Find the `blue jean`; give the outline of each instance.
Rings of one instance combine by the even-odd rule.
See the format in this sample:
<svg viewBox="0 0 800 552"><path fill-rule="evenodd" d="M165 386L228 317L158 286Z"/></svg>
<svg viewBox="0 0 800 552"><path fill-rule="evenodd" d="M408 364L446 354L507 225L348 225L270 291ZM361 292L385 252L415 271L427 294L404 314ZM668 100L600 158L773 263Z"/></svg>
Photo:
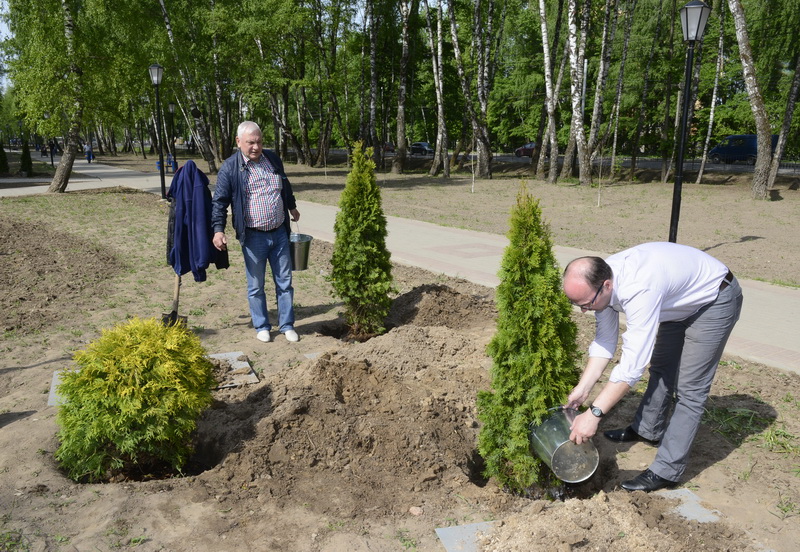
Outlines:
<svg viewBox="0 0 800 552"><path fill-rule="evenodd" d="M265 289L266 267L268 261L271 270L275 287L278 312L279 331L284 332L292 329L295 321L293 305L292 268L288 233L282 227L270 232L263 232L247 229L241 241L245 264L249 305L253 326L257 332L263 330L271 330L267 309Z"/></svg>
<svg viewBox="0 0 800 552"><path fill-rule="evenodd" d="M729 336L740 315L743 300L740 286L735 278L730 285L719 293L716 300L685 320L660 324L650 364L650 379L631 426L636 433L648 439L661 441L655 459L649 468L656 474L671 481L678 481L686 469L690 450L701 420L718 364Z"/></svg>

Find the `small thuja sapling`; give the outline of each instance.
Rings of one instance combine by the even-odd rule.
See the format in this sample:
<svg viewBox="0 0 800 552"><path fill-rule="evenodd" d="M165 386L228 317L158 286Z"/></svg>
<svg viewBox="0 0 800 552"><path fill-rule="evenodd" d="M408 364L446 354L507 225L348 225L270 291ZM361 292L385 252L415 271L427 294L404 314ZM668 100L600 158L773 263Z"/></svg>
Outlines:
<svg viewBox="0 0 800 552"><path fill-rule="evenodd" d="M361 141L353 145L352 170L348 175L339 203L340 210L337 214L334 227L335 237L333 254L331 259L332 269L329 278L335 294L344 303L344 315L352 338L361 339L382 333L391 305L391 294L396 292L391 272L390 253L386 247L387 223L383 210L380 190L375 177L375 163L371 158L373 150L369 148L363 151Z"/></svg>
<svg viewBox="0 0 800 552"><path fill-rule="evenodd" d="M554 257L549 229L543 221L538 201L528 194L523 184L518 193L516 205L512 210L509 234L510 243L504 253L496 296L498 312L497 331L486 350L493 361L491 372L491 390L479 392L477 402L478 416L482 424L478 440L478 449L485 462L484 475L496 478L499 483L514 492L522 492L534 485L544 486L550 477L549 470L541 470L542 461L531 453L529 446L530 423L539 424L546 416L549 408L563 404L569 392L578 381L576 327L571 317L571 305L561 289L561 272Z"/></svg>

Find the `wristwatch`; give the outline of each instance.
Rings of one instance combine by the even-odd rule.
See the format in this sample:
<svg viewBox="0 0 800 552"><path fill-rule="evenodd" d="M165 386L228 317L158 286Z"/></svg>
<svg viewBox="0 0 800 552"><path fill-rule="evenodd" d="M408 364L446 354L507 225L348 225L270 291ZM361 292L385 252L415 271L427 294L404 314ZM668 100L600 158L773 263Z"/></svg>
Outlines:
<svg viewBox="0 0 800 552"><path fill-rule="evenodd" d="M599 407L592 405L590 408L591 413L595 416L599 418L601 418L604 416L604 412Z"/></svg>

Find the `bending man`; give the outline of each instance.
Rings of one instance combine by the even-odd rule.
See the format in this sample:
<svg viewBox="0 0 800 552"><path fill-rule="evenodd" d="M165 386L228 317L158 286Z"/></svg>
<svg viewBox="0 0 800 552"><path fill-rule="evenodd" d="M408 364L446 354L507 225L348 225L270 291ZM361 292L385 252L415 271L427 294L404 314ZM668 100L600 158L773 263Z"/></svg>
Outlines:
<svg viewBox="0 0 800 552"><path fill-rule="evenodd" d="M622 337L622 351L619 363L613 368L608 381L587 411L575 418L570 439L579 444L595 435L601 418L637 383L649 362L650 380L630 427L605 432L606 437L616 442L644 441L659 445L656 457L650 467L633 479L621 484L627 490L651 491L676 484L685 471L692 443L698 429L717 366L728 338L741 313L742 293L737 280L724 264L707 254L691 247L672 243L646 243L613 255L606 260L596 257L583 257L573 260L564 271L563 289L570 301L584 311L595 311L596 335L588 350L589 359L578 384L569 395L567 406L575 408L583 404L615 353L619 334L619 313L625 313L627 329Z"/></svg>

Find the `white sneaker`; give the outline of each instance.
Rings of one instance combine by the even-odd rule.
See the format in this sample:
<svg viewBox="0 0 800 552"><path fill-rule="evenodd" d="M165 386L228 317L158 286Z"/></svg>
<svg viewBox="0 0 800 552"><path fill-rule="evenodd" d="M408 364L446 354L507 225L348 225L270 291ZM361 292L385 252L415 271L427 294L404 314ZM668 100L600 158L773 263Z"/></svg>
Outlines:
<svg viewBox="0 0 800 552"><path fill-rule="evenodd" d="M267 343L271 341L271 338L269 330L262 330L257 333L257 339L263 342Z"/></svg>
<svg viewBox="0 0 800 552"><path fill-rule="evenodd" d="M284 334L288 342L297 342L299 341L299 337L296 331L292 329L293 330L287 330Z"/></svg>

